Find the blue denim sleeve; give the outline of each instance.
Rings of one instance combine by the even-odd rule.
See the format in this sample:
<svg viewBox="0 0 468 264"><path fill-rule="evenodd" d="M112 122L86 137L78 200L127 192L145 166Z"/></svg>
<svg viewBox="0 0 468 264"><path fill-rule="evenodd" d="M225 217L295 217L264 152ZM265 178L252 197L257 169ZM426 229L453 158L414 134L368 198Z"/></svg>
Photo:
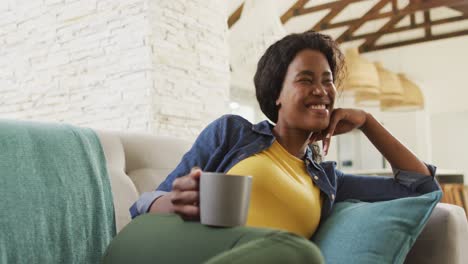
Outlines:
<svg viewBox="0 0 468 264"><path fill-rule="evenodd" d="M220 144L221 140L219 134L222 118L220 118L211 123L202 131L189 151L183 156L181 161L177 166L158 187L156 191L143 193L135 203L130 207L130 212L132 219L141 214L147 213L152 203L158 198L171 191L172 187L172 182L177 178L188 174L192 168L196 166L202 168L204 168L206 164L210 159L212 153L214 153Z"/></svg>
<svg viewBox="0 0 468 264"><path fill-rule="evenodd" d="M336 201L342 201L348 199L357 199L363 201L371 202L388 200L412 196L416 196L437 190L440 190L440 186L435 178L436 166L426 164L431 174L430 176L418 173L396 169L393 170L394 174L394 177L377 176L367 176L346 174L338 170L336 172L337 180L338 184Z"/></svg>

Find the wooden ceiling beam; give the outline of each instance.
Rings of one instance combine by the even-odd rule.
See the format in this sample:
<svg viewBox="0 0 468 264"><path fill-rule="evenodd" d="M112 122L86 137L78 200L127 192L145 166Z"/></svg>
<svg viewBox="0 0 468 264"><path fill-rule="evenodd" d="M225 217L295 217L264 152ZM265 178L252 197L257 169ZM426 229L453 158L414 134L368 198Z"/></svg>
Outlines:
<svg viewBox="0 0 468 264"><path fill-rule="evenodd" d="M415 44L425 42L443 39L457 37L461 36L468 35L468 30L461 30L463 31L459 31L442 34L437 35L433 35L429 37L426 37L409 40L401 41L394 43L380 45L371 47L364 49L365 48L360 48L360 52L364 53L367 52L385 49L393 48L398 47Z"/></svg>
<svg viewBox="0 0 468 264"><path fill-rule="evenodd" d="M398 10L398 5L397 0L392 0L391 2L392 12L396 13Z"/></svg>
<svg viewBox="0 0 468 264"><path fill-rule="evenodd" d="M417 11L423 11L438 7L445 6L452 6L450 7L458 6L462 6L466 5L467 0L429 0L416 5L409 5L405 8L398 11L398 15L408 15L413 13ZM353 25L361 20L362 18L357 19L353 19L335 23L327 25L325 28L330 29ZM368 16L367 21L375 20L379 19L392 17L396 15L393 11L388 11L390 12L376 13Z"/></svg>
<svg viewBox="0 0 468 264"><path fill-rule="evenodd" d="M358 48L361 50L366 50L370 49L375 46L376 41L386 33L394 28L396 24L402 20L405 16L410 10L422 11L420 10L425 11L429 10L428 6L438 5L442 5L442 4L446 5L449 3L467 1L463 0L458 1L454 0L435 0L422 2L422 0L416 0L411 2L408 5L398 12L398 15L391 17L389 21L377 31L377 34L367 38L365 42Z"/></svg>
<svg viewBox="0 0 468 264"><path fill-rule="evenodd" d="M408 26L404 26L388 30L385 34L395 33L422 28L424 28L442 24L456 22L468 19L468 15L463 15L461 16L460 16L448 18L436 20L431 21L430 24L426 23L426 22L418 24L411 24ZM353 41L378 35L381 33L374 32L352 36L348 41Z"/></svg>
<svg viewBox="0 0 468 264"><path fill-rule="evenodd" d="M298 15L299 10L302 10L304 5L308 3L310 1L308 0L299 0L292 6L281 16L281 20L283 24L285 23L291 18ZM244 2L229 16L228 21L228 27L230 28L239 20L242 13L245 2Z"/></svg>
<svg viewBox="0 0 468 264"><path fill-rule="evenodd" d="M342 5L331 9L329 13L318 22L311 28L312 30L317 31L326 29L326 25L328 25L330 21L338 15L338 14L348 5L343 3Z"/></svg>
<svg viewBox="0 0 468 264"><path fill-rule="evenodd" d="M431 26L430 27L431 22L430 13L427 9L425 12L424 10L424 20L425 24L427 24L430 26L426 26L425 29L425 33L426 37L428 37L432 35Z"/></svg>
<svg viewBox="0 0 468 264"><path fill-rule="evenodd" d="M394 26L399 22L406 16L402 15L398 15L393 17L388 21L388 22L377 31L375 35L368 37L364 43L360 45L359 49L368 49L371 47L375 46L376 41L390 30L394 29Z"/></svg>
<svg viewBox="0 0 468 264"><path fill-rule="evenodd" d="M381 0L376 4L369 10L360 18L355 22L350 25L348 29L337 38L336 41L340 43L352 36L353 33L358 29L365 23L366 23L371 16L378 13L390 0Z"/></svg>
<svg viewBox="0 0 468 264"><path fill-rule="evenodd" d="M339 0L337 1L331 2L307 8L302 8L297 12L297 16L304 15L315 12L324 10L331 9L342 6L343 5L348 5L352 3L363 1L368 1L366 0Z"/></svg>
<svg viewBox="0 0 468 264"><path fill-rule="evenodd" d="M239 19L242 13L243 9L245 3L244 2L229 16L228 21L228 28L231 28Z"/></svg>
<svg viewBox="0 0 468 264"><path fill-rule="evenodd" d="M415 25L416 25L415 13L411 13L410 16L410 24L414 26Z"/></svg>
<svg viewBox="0 0 468 264"><path fill-rule="evenodd" d="M297 0L295 4L288 9L281 17L281 21L283 24L293 17L298 15L301 9L302 11L303 9L303 7L310 1L308 0Z"/></svg>
<svg viewBox="0 0 468 264"><path fill-rule="evenodd" d="M468 14L468 0L467 3L464 5L454 6L450 6L451 8L456 10L465 14Z"/></svg>

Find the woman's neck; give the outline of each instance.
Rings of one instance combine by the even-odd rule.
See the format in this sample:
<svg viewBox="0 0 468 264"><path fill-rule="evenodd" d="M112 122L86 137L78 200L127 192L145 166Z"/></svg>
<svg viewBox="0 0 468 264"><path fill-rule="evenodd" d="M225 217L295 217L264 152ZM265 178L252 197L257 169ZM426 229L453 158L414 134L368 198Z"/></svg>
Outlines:
<svg viewBox="0 0 468 264"><path fill-rule="evenodd" d="M301 159L302 159L305 153L309 140L311 133L304 132L303 130L288 128L278 123L273 129L273 134L275 135L276 139L280 144L284 148L291 154Z"/></svg>

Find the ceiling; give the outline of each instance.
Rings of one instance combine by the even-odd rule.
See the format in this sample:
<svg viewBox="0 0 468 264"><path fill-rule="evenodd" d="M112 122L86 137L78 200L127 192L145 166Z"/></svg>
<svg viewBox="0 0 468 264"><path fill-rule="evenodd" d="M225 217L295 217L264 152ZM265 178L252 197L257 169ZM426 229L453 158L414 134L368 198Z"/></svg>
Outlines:
<svg viewBox="0 0 468 264"><path fill-rule="evenodd" d="M311 30L319 31L331 35L339 42L358 46L361 53L392 48L430 41L468 35L468 0L338 0L278 0L270 2L276 4L277 12L287 33L296 33ZM245 0L231 0L228 7L229 17L228 24L231 30L235 27L238 21L242 19L242 14Z"/></svg>

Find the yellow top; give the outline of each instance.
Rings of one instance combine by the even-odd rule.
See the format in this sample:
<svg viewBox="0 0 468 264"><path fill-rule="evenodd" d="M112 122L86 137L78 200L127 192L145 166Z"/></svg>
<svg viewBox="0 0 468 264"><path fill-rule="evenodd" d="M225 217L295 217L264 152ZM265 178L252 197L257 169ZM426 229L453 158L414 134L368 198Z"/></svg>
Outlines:
<svg viewBox="0 0 468 264"><path fill-rule="evenodd" d="M288 152L276 140L270 148L241 161L230 169L227 173L235 175L249 175L253 177L251 198L247 222L247 226L258 227L267 227L285 230L302 236L308 238L313 235L319 223L321 213L322 201L320 195L320 189L314 185L307 171L304 161L299 159Z"/></svg>

